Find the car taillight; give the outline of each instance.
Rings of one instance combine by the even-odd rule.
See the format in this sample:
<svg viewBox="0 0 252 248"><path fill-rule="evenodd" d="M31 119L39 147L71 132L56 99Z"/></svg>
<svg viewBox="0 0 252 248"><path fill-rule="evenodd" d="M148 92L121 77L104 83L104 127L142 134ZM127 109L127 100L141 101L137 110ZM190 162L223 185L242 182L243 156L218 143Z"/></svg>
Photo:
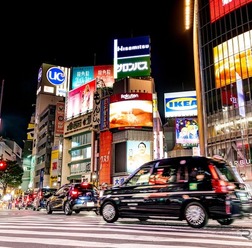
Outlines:
<svg viewBox="0 0 252 248"><path fill-rule="evenodd" d="M222 180L218 179L212 179L212 186L216 193L228 193L228 189L227 185L228 186L226 182Z"/></svg>
<svg viewBox="0 0 252 248"><path fill-rule="evenodd" d="M78 197L79 191L77 190L72 190L71 192L71 196L74 197Z"/></svg>
<svg viewBox="0 0 252 248"><path fill-rule="evenodd" d="M210 164L208 165L210 166L208 166L210 170L212 177L213 177L211 181L212 185L213 188L216 193L228 193L228 183L223 180L219 179L218 175L215 169L214 165Z"/></svg>
<svg viewBox="0 0 252 248"><path fill-rule="evenodd" d="M225 201L226 211L227 214L231 214L231 201L229 197L227 197Z"/></svg>

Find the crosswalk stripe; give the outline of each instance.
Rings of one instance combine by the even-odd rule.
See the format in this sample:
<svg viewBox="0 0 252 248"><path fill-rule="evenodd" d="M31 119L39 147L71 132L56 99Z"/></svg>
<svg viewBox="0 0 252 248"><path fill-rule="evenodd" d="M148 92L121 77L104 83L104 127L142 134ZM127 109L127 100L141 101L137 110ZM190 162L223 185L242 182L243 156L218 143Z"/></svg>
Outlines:
<svg viewBox="0 0 252 248"><path fill-rule="evenodd" d="M228 229L225 231L220 232L208 230L207 234L204 230L178 226L180 227L159 226L132 224L129 225L118 222L113 224L103 223L98 219L95 221L86 220L82 223L80 218L77 220L72 220L62 222L58 219L32 218L28 217L24 218L20 217L16 218L12 217L9 221L0 221L0 248L9 248L13 246L6 246L7 242L13 243L53 245L63 246L94 247L101 247L118 248L118 240L120 244L120 248L155 248L173 247L180 248L192 248L202 247L202 245L228 246L228 243L238 247L252 247L252 242L241 235L241 232ZM2 247L1 242L6 242Z"/></svg>

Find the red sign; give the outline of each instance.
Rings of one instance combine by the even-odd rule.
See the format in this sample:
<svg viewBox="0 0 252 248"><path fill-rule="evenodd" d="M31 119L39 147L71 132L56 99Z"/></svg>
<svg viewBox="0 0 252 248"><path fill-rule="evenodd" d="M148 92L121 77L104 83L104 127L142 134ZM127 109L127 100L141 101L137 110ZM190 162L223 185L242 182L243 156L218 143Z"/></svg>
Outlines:
<svg viewBox="0 0 252 248"><path fill-rule="evenodd" d="M252 0L210 0L210 8L211 22L213 22L217 20L223 16L248 3L252 2Z"/></svg>

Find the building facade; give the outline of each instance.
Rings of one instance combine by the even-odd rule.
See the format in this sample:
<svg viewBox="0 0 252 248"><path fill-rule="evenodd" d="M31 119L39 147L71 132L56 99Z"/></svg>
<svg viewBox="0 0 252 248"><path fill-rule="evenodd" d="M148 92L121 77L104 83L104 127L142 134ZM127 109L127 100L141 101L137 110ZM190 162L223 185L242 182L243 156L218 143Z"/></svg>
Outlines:
<svg viewBox="0 0 252 248"><path fill-rule="evenodd" d="M198 107L198 115L200 127L200 142L201 154L210 156L219 155L226 159L230 164L237 166L239 172L246 175L247 178L252 179L251 157L252 149L252 57L252 0L246 0L242 1L238 0L227 1L219 0L194 0L194 44L195 76Z"/></svg>

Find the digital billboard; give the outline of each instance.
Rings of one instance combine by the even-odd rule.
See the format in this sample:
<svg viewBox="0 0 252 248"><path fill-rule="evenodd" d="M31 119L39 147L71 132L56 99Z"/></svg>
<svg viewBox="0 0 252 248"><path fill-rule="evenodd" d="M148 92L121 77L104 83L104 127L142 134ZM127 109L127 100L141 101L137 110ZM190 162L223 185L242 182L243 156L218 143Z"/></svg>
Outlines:
<svg viewBox="0 0 252 248"><path fill-rule="evenodd" d="M132 77L149 76L151 72L150 63L150 36L143 36L141 37L137 37L125 39L114 39L114 79L124 78L128 76Z"/></svg>
<svg viewBox="0 0 252 248"><path fill-rule="evenodd" d="M96 89L96 80L93 80L81 86L68 92L67 103L66 117L67 119L78 116L81 114L83 114L87 113L93 109L93 103L94 93Z"/></svg>
<svg viewBox="0 0 252 248"><path fill-rule="evenodd" d="M184 118L176 118L176 143L178 144L182 144L183 146L194 145L198 145L199 143L199 138L198 123L197 118L188 117Z"/></svg>
<svg viewBox="0 0 252 248"><path fill-rule="evenodd" d="M165 117L170 117L191 116L197 116L197 104L196 91L182 91L184 92L166 93L164 95L165 115Z"/></svg>
<svg viewBox="0 0 252 248"><path fill-rule="evenodd" d="M210 14L211 22L213 22L217 20L225 15L246 4L252 2L252 0L210 0Z"/></svg>
<svg viewBox="0 0 252 248"><path fill-rule="evenodd" d="M95 79L97 80L97 88L105 87L109 87L111 88L113 87L114 79L114 74L113 65L98 65L94 66L72 67L71 81L70 88L71 90L79 87L82 85ZM101 82L102 79L102 84Z"/></svg>
<svg viewBox="0 0 252 248"><path fill-rule="evenodd" d="M71 86L70 88L71 90L77 88L82 85L88 82L89 82L94 79L94 67L92 66L86 66L82 67L74 67L72 68L71 81Z"/></svg>
<svg viewBox="0 0 252 248"><path fill-rule="evenodd" d="M152 158L151 159L151 154L150 141L127 141L127 171L129 174L133 172L140 166L145 163L150 161Z"/></svg>
<svg viewBox="0 0 252 248"><path fill-rule="evenodd" d="M112 65L97 65L99 66L94 66L94 76L97 80L97 88L103 87L107 87L112 88L114 83L114 66ZM104 85L100 85L99 81L102 80L103 84Z"/></svg>
<svg viewBox="0 0 252 248"><path fill-rule="evenodd" d="M250 30L224 42L217 46L213 48L214 61L215 73L215 79L216 89L230 84L237 81L239 78L244 79L248 78L252 76L252 54L251 50L252 38L252 31Z"/></svg>
<svg viewBox="0 0 252 248"><path fill-rule="evenodd" d="M109 128L111 129L115 128L120 129L125 129L142 128L144 127L149 128L153 128L153 115L152 94L150 93L127 93L123 94L115 94L110 97L109 118Z"/></svg>

